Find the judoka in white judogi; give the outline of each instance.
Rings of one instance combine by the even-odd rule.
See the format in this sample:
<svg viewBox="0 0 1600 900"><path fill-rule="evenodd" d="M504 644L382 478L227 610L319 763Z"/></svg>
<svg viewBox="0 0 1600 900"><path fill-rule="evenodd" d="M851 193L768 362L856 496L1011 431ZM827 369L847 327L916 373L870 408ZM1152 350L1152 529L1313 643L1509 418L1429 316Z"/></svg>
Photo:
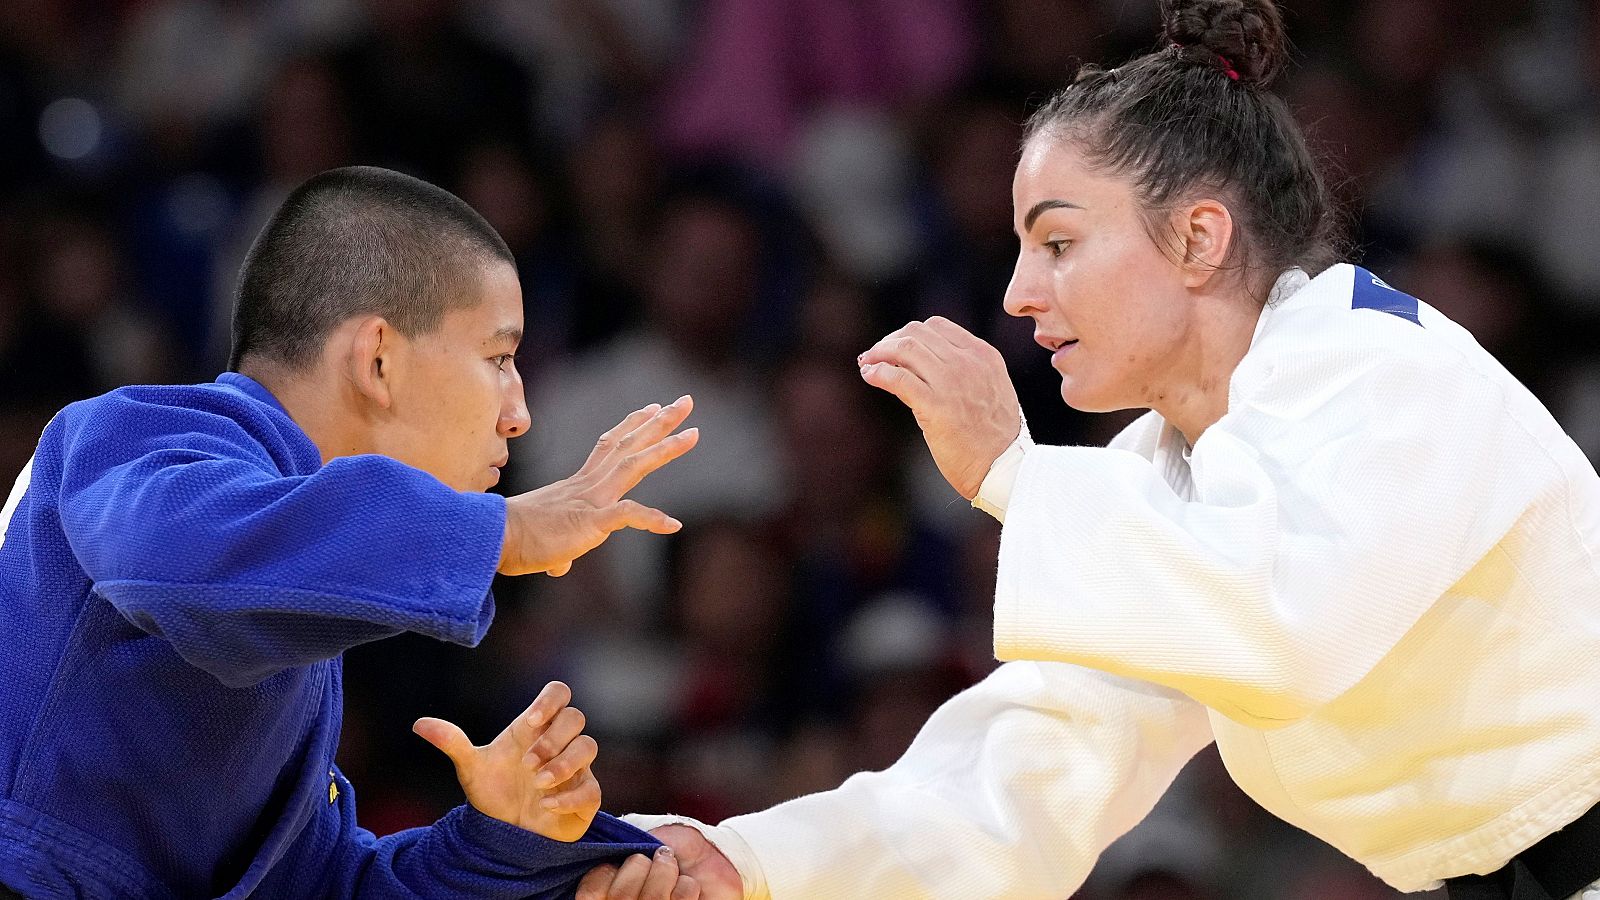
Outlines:
<svg viewBox="0 0 1600 900"><path fill-rule="evenodd" d="M1034 446L1023 433L990 470L976 503L1004 520L996 605L995 652L1007 664L936 712L902 759L884 772L858 774L840 787L703 829L745 875L747 897L1064 898L1083 880L1101 850L1145 815L1185 761L1214 739L1235 781L1268 810L1338 847L1399 890L1423 890L1453 876L1487 871L1583 814L1600 799L1600 486L1593 468L1537 400L1452 321L1359 268L1340 264L1311 279L1297 269L1283 275L1229 384L1227 412L1190 449L1181 432L1151 411L1103 448ZM648 828L670 819L637 817Z"/></svg>

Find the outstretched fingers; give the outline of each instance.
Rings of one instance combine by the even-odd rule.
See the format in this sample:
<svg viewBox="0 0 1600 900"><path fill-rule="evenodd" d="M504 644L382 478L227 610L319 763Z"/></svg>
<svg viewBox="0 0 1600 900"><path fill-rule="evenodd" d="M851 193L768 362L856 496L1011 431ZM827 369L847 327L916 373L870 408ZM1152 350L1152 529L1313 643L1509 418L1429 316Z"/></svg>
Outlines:
<svg viewBox="0 0 1600 900"><path fill-rule="evenodd" d="M557 680L548 683L525 711L516 719L511 728L516 746L526 754L547 731L546 725L568 709L572 698L571 689L564 683Z"/></svg>
<svg viewBox="0 0 1600 900"><path fill-rule="evenodd" d="M601 478L606 493L616 497L623 497L647 476L687 453L698 443L699 433L698 428L691 428L649 445L638 451L622 458Z"/></svg>
<svg viewBox="0 0 1600 900"><path fill-rule="evenodd" d="M659 413L663 407L659 404L651 403L643 408L633 411L620 422L607 431L600 437L583 465L576 474L581 475L590 473L604 464L616 451L622 440Z"/></svg>
<svg viewBox="0 0 1600 900"><path fill-rule="evenodd" d="M607 534L626 528L647 531L658 534L674 534L682 528L681 522L658 509L644 505L628 498L597 511L600 526Z"/></svg>

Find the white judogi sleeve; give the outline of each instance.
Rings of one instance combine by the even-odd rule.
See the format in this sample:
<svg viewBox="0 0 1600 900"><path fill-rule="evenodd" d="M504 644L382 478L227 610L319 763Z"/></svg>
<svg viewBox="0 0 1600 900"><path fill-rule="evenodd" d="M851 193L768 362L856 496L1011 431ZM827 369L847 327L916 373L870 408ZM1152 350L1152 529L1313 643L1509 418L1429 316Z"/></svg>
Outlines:
<svg viewBox="0 0 1600 900"><path fill-rule="evenodd" d="M1004 898L1011 900L1062 900L1080 885L1105 847L1144 818L1187 760L1212 740L1205 710L1175 692L1072 666L1049 663L1009 663L946 703L931 717L902 758L885 771L856 774L837 789L806 796L708 828L696 823L742 871L749 900L838 900L843 897L894 900ZM653 827L682 818L636 816L627 819L640 827Z"/></svg>
<svg viewBox="0 0 1600 900"><path fill-rule="evenodd" d="M1301 718L1346 691L1367 674L1437 599L1495 546L1542 491L1559 488L1547 455L1511 415L1502 386L1464 356L1414 324L1382 313L1349 309L1347 277L1342 298L1278 312L1234 374L1227 414L1199 437L1190 460L1193 497L1180 496L1145 455L1112 448L1027 447L1005 513L997 586L995 645L999 658L1071 662L1172 687L1244 724L1267 728ZM1441 318L1432 327L1456 328Z"/></svg>

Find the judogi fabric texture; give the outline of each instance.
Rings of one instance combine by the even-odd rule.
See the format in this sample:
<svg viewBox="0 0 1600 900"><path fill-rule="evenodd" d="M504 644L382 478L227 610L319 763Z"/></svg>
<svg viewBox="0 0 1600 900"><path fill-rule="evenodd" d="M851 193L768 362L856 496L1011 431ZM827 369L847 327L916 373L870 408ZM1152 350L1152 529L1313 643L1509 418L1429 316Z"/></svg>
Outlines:
<svg viewBox="0 0 1600 900"><path fill-rule="evenodd" d="M1061 898L1108 843L1145 813L1185 758L1213 737L1234 780L1269 811L1333 844L1401 891L1425 890L1452 876L1487 872L1583 814L1600 796L1600 479L1540 403L1452 321L1359 268L1341 264L1313 279L1287 272L1230 382L1228 412L1191 447L1154 412L1140 418L1105 448L1034 446L1024 437L985 480L982 504L1004 516L996 599L995 651L1008 665L935 715L902 760L884 774L854 778L842 788L727 822L710 834L760 873L774 900L832 896ZM1090 728L1082 715L1062 715L1022 740L997 739L993 729L1019 709L1015 692L998 689L1012 666L1080 665L1152 686L1105 680ZM985 838L975 849L918 826L926 818L964 821ZM1154 690L1172 691L1169 708L1151 708ZM1069 692L1058 709L1095 695Z"/></svg>
<svg viewBox="0 0 1600 900"><path fill-rule="evenodd" d="M490 586L503 541L505 507L497 495L457 493L430 476L384 457L359 455L322 464L318 449L263 387L232 372L211 385L127 388L65 408L51 423L0 516L0 667L5 728L0 729L0 881L28 896L111 898L246 897L568 897L591 864L656 846L647 835L602 814L582 841L551 841L461 806L430 827L377 838L356 825L353 791L333 763L341 721L341 651L407 630L470 646L480 641L494 615Z"/></svg>

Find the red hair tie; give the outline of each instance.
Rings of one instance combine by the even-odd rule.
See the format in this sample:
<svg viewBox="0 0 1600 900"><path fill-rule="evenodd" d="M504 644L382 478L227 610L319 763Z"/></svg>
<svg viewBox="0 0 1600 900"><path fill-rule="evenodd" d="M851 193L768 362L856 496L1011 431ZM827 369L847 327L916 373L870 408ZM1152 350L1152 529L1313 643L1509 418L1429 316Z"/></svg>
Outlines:
<svg viewBox="0 0 1600 900"><path fill-rule="evenodd" d="M1232 80L1236 82L1240 80L1240 74L1229 60L1220 54L1215 54L1218 60L1222 65L1224 74ZM1187 49L1185 45L1175 42L1171 45L1174 50L1181 52Z"/></svg>

